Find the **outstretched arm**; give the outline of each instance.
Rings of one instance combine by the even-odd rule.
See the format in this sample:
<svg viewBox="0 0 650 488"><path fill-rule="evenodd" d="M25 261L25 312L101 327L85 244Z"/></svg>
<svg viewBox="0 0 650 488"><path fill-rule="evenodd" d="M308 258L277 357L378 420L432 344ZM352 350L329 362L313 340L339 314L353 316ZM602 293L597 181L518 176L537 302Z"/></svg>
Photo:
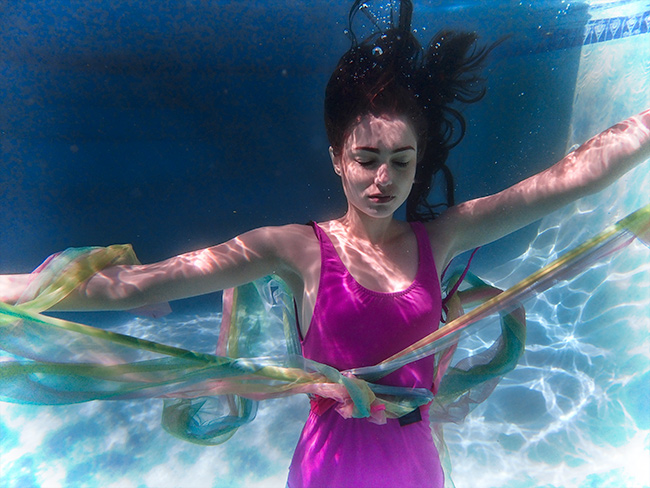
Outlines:
<svg viewBox="0 0 650 488"><path fill-rule="evenodd" d="M272 273L286 274L293 273L290 263L292 250L296 247L296 232L292 232L291 226L255 229L220 245L179 255L158 263L143 265L120 265L107 268L97 273L83 283L53 308L57 310L123 310L136 308L149 304L169 301L203 294L236 286ZM19 298L28 283L29 275L0 275L0 300L13 304Z"/></svg>
<svg viewBox="0 0 650 488"><path fill-rule="evenodd" d="M433 222L432 235L449 236L439 251L443 261L450 260L459 253L496 240L533 222L577 199L602 190L628 171L650 157L650 110L647 110L608 129L594 137L551 167L496 194L466 202L449 209Z"/></svg>

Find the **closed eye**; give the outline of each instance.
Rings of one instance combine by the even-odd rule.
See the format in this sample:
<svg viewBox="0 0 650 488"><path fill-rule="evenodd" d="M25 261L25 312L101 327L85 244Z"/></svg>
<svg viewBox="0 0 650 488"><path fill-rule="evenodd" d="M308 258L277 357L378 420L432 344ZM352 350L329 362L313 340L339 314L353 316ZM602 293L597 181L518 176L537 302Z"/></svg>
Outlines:
<svg viewBox="0 0 650 488"><path fill-rule="evenodd" d="M360 165L364 167L370 166L376 163L376 161L374 160L365 160L357 159L356 162Z"/></svg>

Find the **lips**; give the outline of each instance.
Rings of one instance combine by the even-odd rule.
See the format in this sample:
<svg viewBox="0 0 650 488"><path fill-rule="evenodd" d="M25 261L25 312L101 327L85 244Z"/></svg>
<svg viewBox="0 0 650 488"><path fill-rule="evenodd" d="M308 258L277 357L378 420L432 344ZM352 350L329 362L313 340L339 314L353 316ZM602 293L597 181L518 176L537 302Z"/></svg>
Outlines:
<svg viewBox="0 0 650 488"><path fill-rule="evenodd" d="M395 198L394 196L386 195L370 195L368 198L372 201L376 203L387 203L391 201Z"/></svg>

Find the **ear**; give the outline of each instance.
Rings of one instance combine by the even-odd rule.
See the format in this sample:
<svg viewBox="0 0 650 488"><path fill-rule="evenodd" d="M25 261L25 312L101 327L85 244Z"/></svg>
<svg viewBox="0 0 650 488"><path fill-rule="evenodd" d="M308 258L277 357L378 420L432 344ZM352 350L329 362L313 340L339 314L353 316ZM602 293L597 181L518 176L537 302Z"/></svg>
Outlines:
<svg viewBox="0 0 650 488"><path fill-rule="evenodd" d="M335 155L335 154L333 149L331 145L329 148L329 152L330 158L334 168L334 172L338 175L340 176L341 174L341 159L340 157Z"/></svg>

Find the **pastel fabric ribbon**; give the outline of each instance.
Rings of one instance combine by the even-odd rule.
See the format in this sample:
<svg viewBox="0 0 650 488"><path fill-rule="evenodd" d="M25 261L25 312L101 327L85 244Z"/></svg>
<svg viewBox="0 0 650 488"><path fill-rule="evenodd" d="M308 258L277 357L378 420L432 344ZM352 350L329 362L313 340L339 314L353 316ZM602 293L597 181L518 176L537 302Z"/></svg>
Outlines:
<svg viewBox="0 0 650 488"><path fill-rule="evenodd" d="M562 280L570 279L602 258L622 248L636 238L650 242L650 205L632 214L503 293L470 274L449 303L448 323L437 331L378 365L343 371L301 357L292 297L283 281L271 276L224 293L223 319L215 354L207 354L111 332L42 314L96 272L108 266L138 262L130 246L122 245L99 248L69 249L46 260L37 270L23 298L16 305L0 304L0 348L6 352L0 359L0 400L19 403L54 404L157 397L164 399L163 428L182 439L201 444L218 444L230 438L240 426L255 418L256 401L301 393L332 400L343 417L366 417L380 423L387 417L396 418L429 403L432 422L457 421L488 396L503 375L515 367L525 344L525 315L519 303ZM409 362L435 353L437 396L426 390L383 386L372 382ZM451 365L454 348L462 335L480 326L482 318L501 313L501 336L486 352ZM285 331L283 344L269 347L265 332L277 326ZM462 309L479 304L465 314ZM453 278L447 288L455 285Z"/></svg>

